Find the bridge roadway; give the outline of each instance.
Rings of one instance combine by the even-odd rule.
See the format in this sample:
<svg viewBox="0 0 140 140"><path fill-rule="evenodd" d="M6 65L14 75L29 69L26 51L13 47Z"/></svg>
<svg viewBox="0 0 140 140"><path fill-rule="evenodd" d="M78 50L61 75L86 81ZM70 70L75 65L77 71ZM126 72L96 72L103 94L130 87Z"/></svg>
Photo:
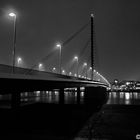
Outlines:
<svg viewBox="0 0 140 140"><path fill-rule="evenodd" d="M13 74L12 71L12 66L0 65L0 94L11 94L11 104L12 108L18 108L20 105L20 93L23 92L43 91L45 91L57 89L59 90L59 102L60 104L64 104L64 92L65 88L77 88L77 103L81 102L80 101L80 87L85 87L85 92L84 99L87 104L94 101L93 100L93 99L97 101L98 104L103 102L106 98L106 88L108 87L106 84L95 81L88 80L80 78L63 75L52 73L34 70L32 70L20 68L15 67L14 72Z"/></svg>
<svg viewBox="0 0 140 140"><path fill-rule="evenodd" d="M41 90L58 88L62 88L79 87L96 87L98 86L105 87L109 86L104 83L84 79L71 76L57 74L55 73L46 72L35 70L31 70L23 68L18 68L17 66L14 70L14 73L12 73L12 67L10 66L4 65L0 65L0 81L1 85L0 87L0 91L7 91L5 92L18 91L22 92L25 91L30 91Z"/></svg>

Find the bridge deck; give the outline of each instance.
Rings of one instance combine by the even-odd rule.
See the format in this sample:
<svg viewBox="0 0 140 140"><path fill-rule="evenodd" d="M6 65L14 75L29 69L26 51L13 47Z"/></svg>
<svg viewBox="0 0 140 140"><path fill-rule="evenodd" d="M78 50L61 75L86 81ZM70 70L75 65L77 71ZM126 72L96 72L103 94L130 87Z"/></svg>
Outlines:
<svg viewBox="0 0 140 140"><path fill-rule="evenodd" d="M90 86L100 86L107 87L107 85L103 83L95 81L88 80L71 76L57 74L55 73L46 72L34 70L25 69L23 68L19 68L15 67L15 70L13 74L11 71L12 68L10 66L0 65L0 83L1 83L0 87L0 91L19 91L40 90L44 90L44 88L59 88L64 87L62 88L69 87L78 87L85 86L83 87Z"/></svg>

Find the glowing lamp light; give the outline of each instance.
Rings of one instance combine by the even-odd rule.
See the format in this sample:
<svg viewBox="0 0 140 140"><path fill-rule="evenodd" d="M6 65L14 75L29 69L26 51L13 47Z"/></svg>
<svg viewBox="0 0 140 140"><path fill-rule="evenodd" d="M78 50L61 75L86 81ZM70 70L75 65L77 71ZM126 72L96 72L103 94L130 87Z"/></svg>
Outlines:
<svg viewBox="0 0 140 140"><path fill-rule="evenodd" d="M62 74L66 74L66 71L64 70L62 70Z"/></svg>
<svg viewBox="0 0 140 140"><path fill-rule="evenodd" d="M9 16L14 17L17 15L14 13L9 13Z"/></svg>
<svg viewBox="0 0 140 140"><path fill-rule="evenodd" d="M40 62L39 67L42 67L44 65L41 63Z"/></svg>
<svg viewBox="0 0 140 140"><path fill-rule="evenodd" d="M59 43L55 45L59 48L61 48L61 44Z"/></svg>
<svg viewBox="0 0 140 140"><path fill-rule="evenodd" d="M40 71L44 71L44 67L42 63L39 63L38 67Z"/></svg>
<svg viewBox="0 0 140 140"><path fill-rule="evenodd" d="M70 77L72 74L72 72L69 72Z"/></svg>
<svg viewBox="0 0 140 140"><path fill-rule="evenodd" d="M22 60L21 57L18 57L17 60L19 64Z"/></svg>
<svg viewBox="0 0 140 140"><path fill-rule="evenodd" d="M84 66L87 66L87 63L85 61Z"/></svg>
<svg viewBox="0 0 140 140"><path fill-rule="evenodd" d="M92 70L92 67L88 68L91 70Z"/></svg>
<svg viewBox="0 0 140 140"><path fill-rule="evenodd" d="M76 56L73 58L76 60L78 60L78 57Z"/></svg>
<svg viewBox="0 0 140 140"><path fill-rule="evenodd" d="M54 66L52 70L54 73L56 70L56 68Z"/></svg>
<svg viewBox="0 0 140 140"><path fill-rule="evenodd" d="M92 12L91 17L94 17L94 14Z"/></svg>

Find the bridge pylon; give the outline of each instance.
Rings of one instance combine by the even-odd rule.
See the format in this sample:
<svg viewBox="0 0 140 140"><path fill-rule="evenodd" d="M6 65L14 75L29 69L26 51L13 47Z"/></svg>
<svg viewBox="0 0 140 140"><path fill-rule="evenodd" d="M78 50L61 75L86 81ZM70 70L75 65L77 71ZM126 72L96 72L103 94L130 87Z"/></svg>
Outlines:
<svg viewBox="0 0 140 140"><path fill-rule="evenodd" d="M94 27L93 29L94 23L94 15L92 12L91 17L91 62L92 72L91 77L92 81L94 77L93 70L94 72L94 36L93 38L94 32Z"/></svg>

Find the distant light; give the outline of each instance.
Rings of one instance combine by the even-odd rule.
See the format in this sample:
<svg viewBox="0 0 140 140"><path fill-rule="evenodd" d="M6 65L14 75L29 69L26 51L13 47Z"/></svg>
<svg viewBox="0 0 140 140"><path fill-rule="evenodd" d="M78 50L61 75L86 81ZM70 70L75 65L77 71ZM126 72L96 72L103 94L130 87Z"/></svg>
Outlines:
<svg viewBox="0 0 140 140"><path fill-rule="evenodd" d="M74 74L75 77L77 77L77 74Z"/></svg>
<svg viewBox="0 0 140 140"><path fill-rule="evenodd" d="M18 64L22 62L22 58L20 57L18 57L17 60Z"/></svg>
<svg viewBox="0 0 140 140"><path fill-rule="evenodd" d="M40 93L40 91L36 91L36 93Z"/></svg>
<svg viewBox="0 0 140 140"><path fill-rule="evenodd" d="M81 77L81 75L78 76Z"/></svg>
<svg viewBox="0 0 140 140"><path fill-rule="evenodd" d="M42 67L44 65L41 63L40 62L39 67Z"/></svg>
<svg viewBox="0 0 140 140"><path fill-rule="evenodd" d="M74 59L77 60L78 60L78 56L75 56Z"/></svg>
<svg viewBox="0 0 140 140"><path fill-rule="evenodd" d="M87 63L85 61L84 66L87 66Z"/></svg>
<svg viewBox="0 0 140 140"><path fill-rule="evenodd" d="M56 68L54 66L52 70L54 73L56 70Z"/></svg>
<svg viewBox="0 0 140 140"><path fill-rule="evenodd" d="M38 67L39 71L44 71L45 70L43 64L41 63L39 63Z"/></svg>
<svg viewBox="0 0 140 140"><path fill-rule="evenodd" d="M118 80L114 80L115 84L119 83L118 82Z"/></svg>
<svg viewBox="0 0 140 140"><path fill-rule="evenodd" d="M94 14L92 12L91 17L94 17Z"/></svg>
<svg viewBox="0 0 140 140"><path fill-rule="evenodd" d="M92 70L92 67L88 68L91 70Z"/></svg>
<svg viewBox="0 0 140 140"><path fill-rule="evenodd" d="M62 73L65 74L66 73L65 70L62 70Z"/></svg>
<svg viewBox="0 0 140 140"><path fill-rule="evenodd" d="M126 85L129 85L130 83L131 82L126 82Z"/></svg>
<svg viewBox="0 0 140 140"><path fill-rule="evenodd" d="M16 17L16 14L14 13L9 13L9 16L14 17Z"/></svg>
<svg viewBox="0 0 140 140"><path fill-rule="evenodd" d="M72 74L72 72L69 72L70 77Z"/></svg>
<svg viewBox="0 0 140 140"><path fill-rule="evenodd" d="M85 87L80 87L80 90L85 90Z"/></svg>

